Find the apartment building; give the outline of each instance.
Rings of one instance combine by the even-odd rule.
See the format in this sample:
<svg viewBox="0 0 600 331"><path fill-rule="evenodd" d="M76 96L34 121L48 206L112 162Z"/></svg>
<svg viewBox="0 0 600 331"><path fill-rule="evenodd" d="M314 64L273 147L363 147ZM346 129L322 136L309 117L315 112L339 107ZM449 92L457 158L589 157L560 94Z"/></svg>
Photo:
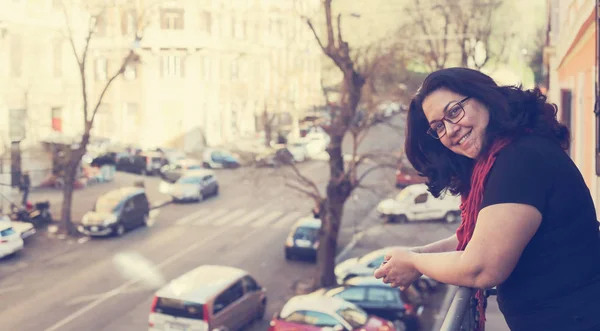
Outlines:
<svg viewBox="0 0 600 331"><path fill-rule="evenodd" d="M193 151L208 145L219 145L262 130L257 120L265 109L293 124L303 111L321 103L320 80L320 59L322 54L308 28L299 16L321 9L319 0L276 1L269 0L177 0L158 2L139 0L135 7L120 6L108 12L100 28L101 33L94 47L94 84L101 86L120 63L123 53L120 49L128 50L134 38L136 27L143 25L141 42L135 46L142 62L127 69L123 78L115 83L103 101L94 130L96 136L109 137L128 144L142 145L142 147L167 146ZM145 11L145 17L140 16L140 10Z"/></svg>
<svg viewBox="0 0 600 331"><path fill-rule="evenodd" d="M599 22L598 9L600 1L596 0L548 0L549 21L548 32L548 46L545 53L545 60L549 74L549 99L558 105L559 111L558 115L561 121L570 127L572 139L570 154L574 161L582 172L595 200L597 211L599 211L600 197L600 161L598 149L600 143L598 97L598 75L598 26Z"/></svg>
<svg viewBox="0 0 600 331"><path fill-rule="evenodd" d="M16 0L4 1L0 5L0 119L0 172L0 183L9 185L11 170L11 150L20 149L21 169L29 171L34 186L48 175L52 167L51 148L49 142L65 139L65 133L74 134L81 127L80 88L77 67L63 33L64 16L57 0Z"/></svg>

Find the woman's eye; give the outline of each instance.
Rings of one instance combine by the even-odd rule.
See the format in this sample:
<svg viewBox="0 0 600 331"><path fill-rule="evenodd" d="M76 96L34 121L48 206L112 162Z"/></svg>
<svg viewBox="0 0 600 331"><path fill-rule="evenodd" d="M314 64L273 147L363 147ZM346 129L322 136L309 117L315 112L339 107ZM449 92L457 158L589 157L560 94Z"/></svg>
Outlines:
<svg viewBox="0 0 600 331"><path fill-rule="evenodd" d="M435 131L440 131L444 129L444 124L441 122L437 122L433 124L432 127Z"/></svg>
<svg viewBox="0 0 600 331"><path fill-rule="evenodd" d="M457 117L460 113L461 108L459 106L455 106L457 107L454 107L448 111L447 115L449 118L453 118Z"/></svg>

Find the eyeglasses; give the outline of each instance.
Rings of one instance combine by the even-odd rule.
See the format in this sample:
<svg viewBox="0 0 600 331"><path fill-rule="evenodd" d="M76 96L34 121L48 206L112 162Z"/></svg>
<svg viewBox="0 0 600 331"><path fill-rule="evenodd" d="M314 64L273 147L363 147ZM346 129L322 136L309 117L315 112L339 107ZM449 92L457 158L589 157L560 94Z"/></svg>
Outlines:
<svg viewBox="0 0 600 331"><path fill-rule="evenodd" d="M440 120L432 121L428 130L427 129L427 134L436 139L441 139L446 133L446 129L444 121L454 124L459 123L465 115L465 111L463 105L471 96L468 96L458 102L445 111L444 117Z"/></svg>

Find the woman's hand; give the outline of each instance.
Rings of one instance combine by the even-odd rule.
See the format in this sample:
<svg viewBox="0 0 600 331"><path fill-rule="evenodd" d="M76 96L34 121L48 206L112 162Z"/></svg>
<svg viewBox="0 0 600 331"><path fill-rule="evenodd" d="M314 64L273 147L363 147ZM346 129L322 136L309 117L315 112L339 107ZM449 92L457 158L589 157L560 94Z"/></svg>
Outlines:
<svg viewBox="0 0 600 331"><path fill-rule="evenodd" d="M379 268L375 270L374 275L377 279L382 279L384 283L390 284L393 287L399 287L403 289L411 285L416 280L422 276L422 275L415 267L412 261L412 258L416 252L406 248L396 248L386 255L384 263Z"/></svg>

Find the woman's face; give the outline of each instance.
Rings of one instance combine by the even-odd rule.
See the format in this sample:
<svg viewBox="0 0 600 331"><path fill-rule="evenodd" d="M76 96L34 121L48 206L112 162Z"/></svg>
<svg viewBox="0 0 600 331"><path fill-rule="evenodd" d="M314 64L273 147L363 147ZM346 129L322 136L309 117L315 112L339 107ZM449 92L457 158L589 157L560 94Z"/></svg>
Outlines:
<svg viewBox="0 0 600 331"><path fill-rule="evenodd" d="M446 133L440 139L441 143L455 153L471 158L476 158L480 153L484 144L485 132L489 122L489 111L485 106L472 97L461 103L464 110L464 116L458 123L453 124L447 121L443 121ZM429 123L441 120L448 111L467 96L461 95L444 88L441 88L429 94L424 100L422 106L426 117Z"/></svg>

